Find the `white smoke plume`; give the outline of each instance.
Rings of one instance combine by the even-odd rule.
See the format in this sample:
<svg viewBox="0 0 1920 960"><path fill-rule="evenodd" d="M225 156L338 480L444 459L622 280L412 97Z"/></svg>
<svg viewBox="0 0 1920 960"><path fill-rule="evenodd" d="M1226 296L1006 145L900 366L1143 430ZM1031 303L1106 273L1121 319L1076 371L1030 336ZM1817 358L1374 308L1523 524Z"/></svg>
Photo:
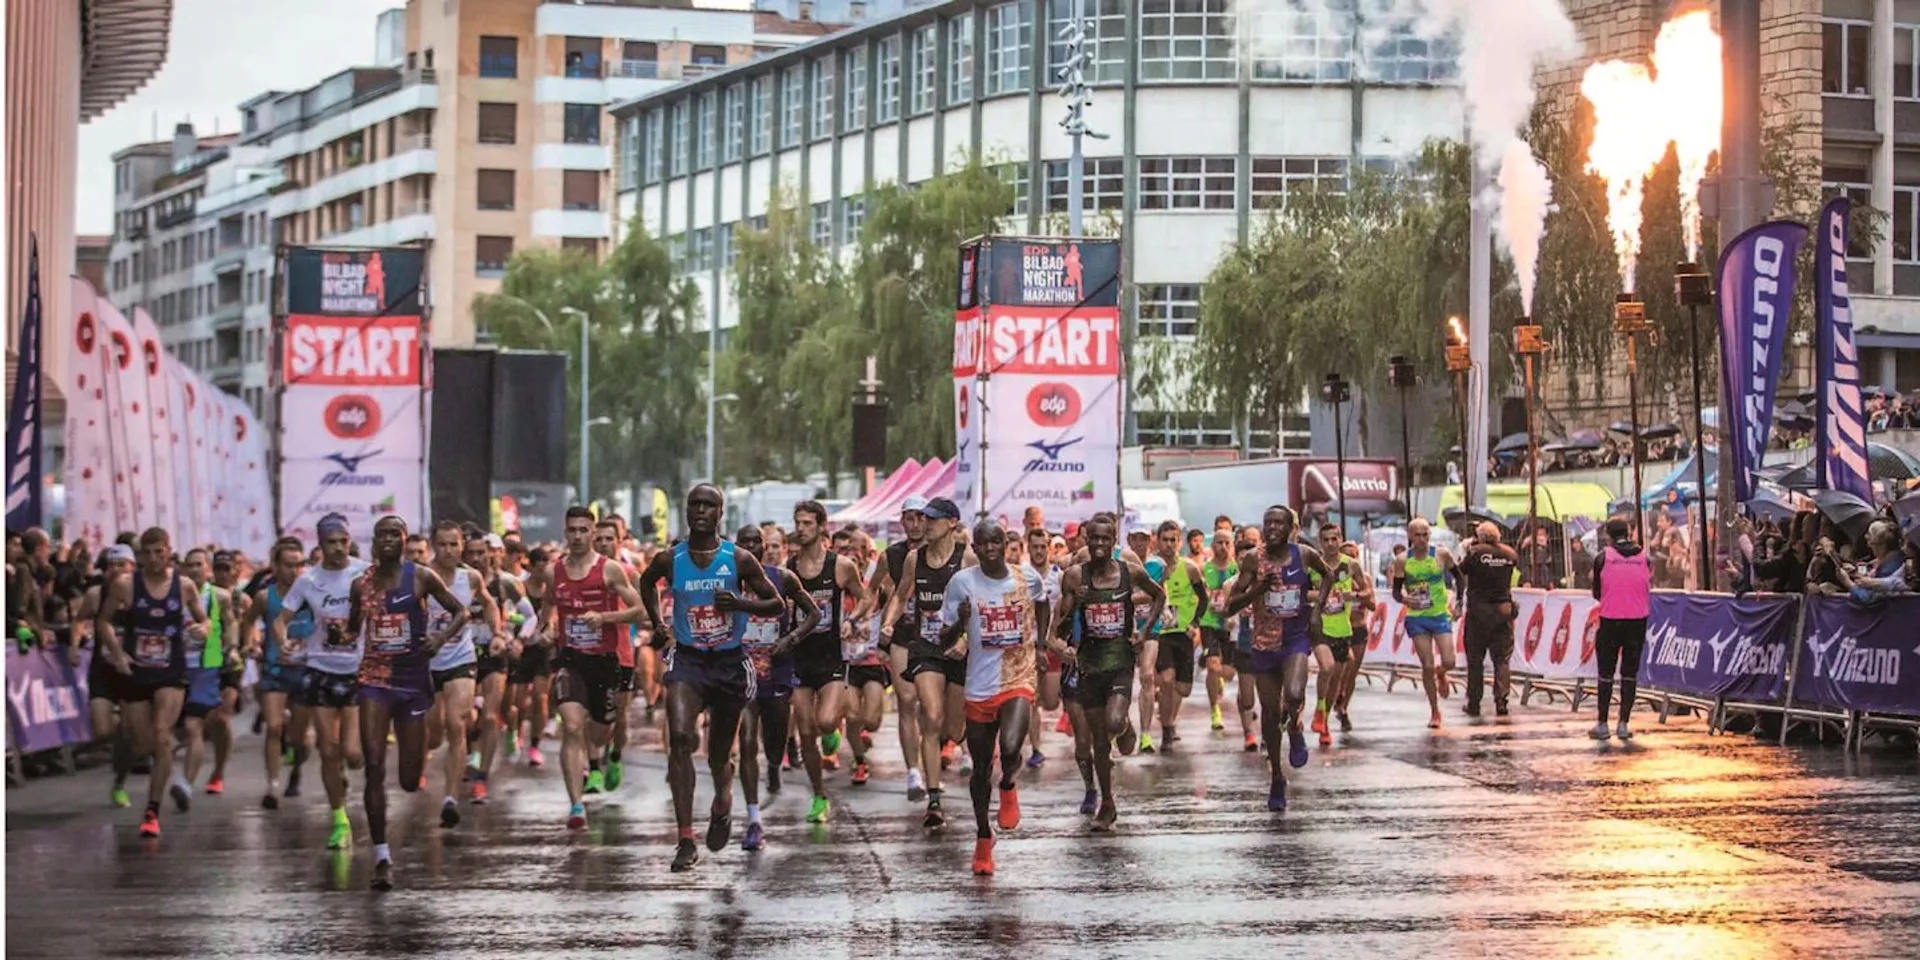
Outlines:
<svg viewBox="0 0 1920 960"><path fill-rule="evenodd" d="M1495 222L1496 233L1509 250L1516 269L1523 305L1530 315L1537 278L1537 267L1546 217L1552 200L1552 183L1547 170L1533 155L1525 141L1515 137L1510 139L1502 159L1497 183L1500 195L1499 217Z"/></svg>

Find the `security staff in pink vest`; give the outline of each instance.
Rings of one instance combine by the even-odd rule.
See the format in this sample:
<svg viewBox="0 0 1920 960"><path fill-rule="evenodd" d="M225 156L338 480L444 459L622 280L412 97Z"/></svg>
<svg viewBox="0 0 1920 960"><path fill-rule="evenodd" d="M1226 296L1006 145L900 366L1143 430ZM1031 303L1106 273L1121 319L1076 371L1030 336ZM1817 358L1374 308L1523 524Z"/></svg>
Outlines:
<svg viewBox="0 0 1920 960"><path fill-rule="evenodd" d="M1617 517L1604 525L1607 542L1593 562L1592 593L1599 603L1600 625L1597 636L1598 696L1599 715L1589 737L1603 741L1608 738L1608 717L1617 663L1620 677L1620 706L1618 722L1613 734L1623 741L1633 738L1628 722L1634 700L1650 610L1651 568L1648 555L1632 540L1630 523Z"/></svg>

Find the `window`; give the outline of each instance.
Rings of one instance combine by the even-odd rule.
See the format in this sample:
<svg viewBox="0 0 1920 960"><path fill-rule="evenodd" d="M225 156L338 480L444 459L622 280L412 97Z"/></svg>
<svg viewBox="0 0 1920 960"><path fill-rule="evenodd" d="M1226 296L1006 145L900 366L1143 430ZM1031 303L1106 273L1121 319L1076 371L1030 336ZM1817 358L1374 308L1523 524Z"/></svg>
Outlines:
<svg viewBox="0 0 1920 960"><path fill-rule="evenodd" d="M876 91L875 120L882 123L897 121L900 115L901 99L901 87L900 38L896 35L882 38L878 43L875 64L877 86Z"/></svg>
<svg viewBox="0 0 1920 960"><path fill-rule="evenodd" d="M1920 51L1920 27L1896 25L1893 31L1893 59L1894 63L1893 94L1897 99L1914 99L1920 96L1920 75L1916 75L1916 53Z"/></svg>
<svg viewBox="0 0 1920 960"><path fill-rule="evenodd" d="M652 79L659 77L658 52L657 44L652 42L628 40L622 44L622 57L617 74L623 78Z"/></svg>
<svg viewBox="0 0 1920 960"><path fill-rule="evenodd" d="M480 46L479 77L515 78L517 74L517 38L508 36L480 36L479 41Z"/></svg>
<svg viewBox="0 0 1920 960"><path fill-rule="evenodd" d="M732 269L737 255L737 246L735 242L735 224L728 223L718 226L716 243L721 259L721 265L723 269Z"/></svg>
<svg viewBox="0 0 1920 960"><path fill-rule="evenodd" d="M1385 36L1367 47L1365 64L1367 77L1386 83L1434 83L1456 78L1458 53L1455 43L1449 38L1426 39L1419 36L1412 24L1398 23L1384 30Z"/></svg>
<svg viewBox="0 0 1920 960"><path fill-rule="evenodd" d="M1148 157L1139 160L1139 210L1211 210L1230 211L1235 209L1235 159L1230 157Z"/></svg>
<svg viewBox="0 0 1920 960"><path fill-rule="evenodd" d="M762 155L769 152L773 119L772 76L754 77L749 85L748 96L749 151L751 155Z"/></svg>
<svg viewBox="0 0 1920 960"><path fill-rule="evenodd" d="M935 103L937 78L937 26L929 25L916 31L913 37L911 51L910 98L910 114L917 115L931 111Z"/></svg>
<svg viewBox="0 0 1920 960"><path fill-rule="evenodd" d="M781 147L793 147L801 143L804 100L804 77L801 67L796 66L788 69L782 74L780 143Z"/></svg>
<svg viewBox="0 0 1920 960"><path fill-rule="evenodd" d="M1124 158L1087 158L1085 162L1083 211L1096 210L1120 210L1123 204L1125 175ZM1068 161L1047 161L1046 167L1047 212L1068 212Z"/></svg>
<svg viewBox="0 0 1920 960"><path fill-rule="evenodd" d="M511 170L489 169L479 169L477 173L477 208L481 210L510 210L514 209L515 191L515 172Z"/></svg>
<svg viewBox="0 0 1920 960"><path fill-rule="evenodd" d="M739 84L726 88L723 97L724 126L722 141L722 160L728 162L741 160L745 141L745 112L743 91Z"/></svg>
<svg viewBox="0 0 1920 960"><path fill-rule="evenodd" d="M578 78L598 78L603 76L602 63L602 40L598 37L578 37L570 36L565 38L564 65L564 76Z"/></svg>
<svg viewBox="0 0 1920 960"><path fill-rule="evenodd" d="M862 46L846 51L844 65L844 130L853 131L866 125L866 101L867 91L866 48Z"/></svg>
<svg viewBox="0 0 1920 960"><path fill-rule="evenodd" d="M715 93L708 92L700 95L697 105L695 142L697 151L696 162L696 169L711 169L715 162L717 134L715 121L716 105Z"/></svg>
<svg viewBox="0 0 1920 960"><path fill-rule="evenodd" d="M1139 314L1136 329L1137 335L1143 337L1167 336L1174 337L1192 337L1197 335L1199 312L1200 285L1196 284L1160 284L1156 285L1141 285L1138 289Z"/></svg>
<svg viewBox="0 0 1920 960"><path fill-rule="evenodd" d="M601 208L600 193L600 173L589 170L564 170L563 175L563 191L562 206L563 210L584 211L596 211Z"/></svg>
<svg viewBox="0 0 1920 960"><path fill-rule="evenodd" d="M645 180L648 184L660 182L664 176L665 164L665 139L664 135L665 115L664 110L652 110L646 115L645 124L644 164Z"/></svg>
<svg viewBox="0 0 1920 960"><path fill-rule="evenodd" d="M617 189L622 190L632 189L638 181L640 160L640 134L641 118L637 116L630 116L618 122L618 134L619 138L618 151L619 159Z"/></svg>
<svg viewBox="0 0 1920 960"><path fill-rule="evenodd" d="M1031 71L1032 25L1027 0L990 7L986 11L985 62L985 94L989 96L1027 90L1031 85Z"/></svg>
<svg viewBox="0 0 1920 960"><path fill-rule="evenodd" d="M842 202L842 222L841 241L844 245L857 243L866 217L867 209L867 198L863 196L844 198Z"/></svg>
<svg viewBox="0 0 1920 960"><path fill-rule="evenodd" d="M1272 209L1284 206L1286 197L1294 193L1315 190L1336 193L1344 192L1347 187L1347 160L1342 158L1281 157L1256 157L1251 159L1251 204L1254 209Z"/></svg>
<svg viewBox="0 0 1920 960"><path fill-rule="evenodd" d="M834 133L835 73L831 56L809 61L807 65L812 98L811 137L817 140L829 137Z"/></svg>
<svg viewBox="0 0 1920 960"><path fill-rule="evenodd" d="M1828 95L1869 96L1868 80L1871 70L1871 24L1865 22L1828 20L1823 22L1823 92Z"/></svg>
<svg viewBox="0 0 1920 960"><path fill-rule="evenodd" d="M1093 58L1084 69L1084 78L1089 84L1122 82L1124 77L1128 40L1126 34L1127 0L1081 0L1082 17L1093 24L1082 42L1081 51L1093 53ZM1048 80L1057 81L1059 77L1057 70L1066 64L1066 46L1059 36L1071 17L1072 0L1048 0L1049 37Z"/></svg>
<svg viewBox="0 0 1920 960"><path fill-rule="evenodd" d="M498 277L503 275L513 252L513 238L497 236L477 236L476 241L475 274L481 277Z"/></svg>
<svg viewBox="0 0 1920 960"><path fill-rule="evenodd" d="M1904 263L1917 263L1916 251L1920 251L1920 224L1916 224L1916 209L1920 204L1920 186L1895 186L1893 193L1893 210L1888 230L1894 261Z"/></svg>
<svg viewBox="0 0 1920 960"><path fill-rule="evenodd" d="M703 271L711 269L714 264L713 255L713 231L709 228L699 228L689 232L687 248L683 263L683 269L688 272Z"/></svg>
<svg viewBox="0 0 1920 960"><path fill-rule="evenodd" d="M1234 30L1227 0L1141 0L1139 69L1141 80L1176 80L1231 79L1236 75L1236 62L1232 41ZM1293 7L1287 4L1277 4L1279 11L1293 13Z"/></svg>
<svg viewBox="0 0 1920 960"><path fill-rule="evenodd" d="M481 102L478 107L478 142L484 144L512 144L516 142L517 110L516 104Z"/></svg>
<svg viewBox="0 0 1920 960"><path fill-rule="evenodd" d="M1031 210L1031 189L1029 165L1023 162L999 165L996 171L1002 181L1008 183L1013 189L1013 198L1007 215L1025 217ZM1062 203L1065 210L1064 199Z"/></svg>
<svg viewBox="0 0 1920 960"><path fill-rule="evenodd" d="M832 242L833 221L831 204L824 202L812 204L810 213L811 239L815 246L823 249L828 248Z"/></svg>
<svg viewBox="0 0 1920 960"><path fill-rule="evenodd" d="M1328 4L1317 10L1303 10L1285 5L1275 5L1254 14L1251 26L1253 33L1253 66L1255 79L1308 83L1345 81L1351 77L1353 65L1353 39L1357 30L1352 2Z"/></svg>
<svg viewBox="0 0 1920 960"><path fill-rule="evenodd" d="M1230 417L1198 413L1141 410L1137 416L1137 433L1140 443L1153 446L1208 447L1231 447L1236 445L1236 432ZM1260 426L1251 430L1247 439L1251 449L1257 454L1305 453L1309 448L1308 422L1305 416L1283 416L1285 449L1275 450L1270 426Z"/></svg>
<svg viewBox="0 0 1920 960"><path fill-rule="evenodd" d="M601 107L596 104L583 104L569 103L564 105L564 142L571 144L598 144L601 140Z"/></svg>
<svg viewBox="0 0 1920 960"><path fill-rule="evenodd" d="M670 172L672 176L681 176L686 173L689 156L689 101L683 100L671 105L671 133L669 151Z"/></svg>
<svg viewBox="0 0 1920 960"><path fill-rule="evenodd" d="M947 103L951 105L966 102L972 95L973 59L973 15L969 13L947 20L949 64L947 84L948 88Z"/></svg>
<svg viewBox="0 0 1920 960"><path fill-rule="evenodd" d="M690 62L695 65L703 67L716 67L726 65L726 49L724 45L704 44L693 44L690 49Z"/></svg>

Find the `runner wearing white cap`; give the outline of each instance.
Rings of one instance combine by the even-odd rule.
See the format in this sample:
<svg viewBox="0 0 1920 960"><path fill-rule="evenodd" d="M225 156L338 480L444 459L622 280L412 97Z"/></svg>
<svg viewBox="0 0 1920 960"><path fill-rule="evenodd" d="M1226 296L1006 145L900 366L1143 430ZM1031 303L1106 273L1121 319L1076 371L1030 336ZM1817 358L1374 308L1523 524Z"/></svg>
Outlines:
<svg viewBox="0 0 1920 960"><path fill-rule="evenodd" d="M918 802L926 797L918 719L919 710L917 689L903 678L908 664L907 634L899 631L912 629L906 617L893 613L891 599L898 590L908 556L921 546L925 522L926 497L910 496L903 501L899 522L904 534L901 539L889 544L872 575L869 592L875 597L875 609L882 611L881 638L890 658L899 738L907 771L907 793L910 802Z"/></svg>

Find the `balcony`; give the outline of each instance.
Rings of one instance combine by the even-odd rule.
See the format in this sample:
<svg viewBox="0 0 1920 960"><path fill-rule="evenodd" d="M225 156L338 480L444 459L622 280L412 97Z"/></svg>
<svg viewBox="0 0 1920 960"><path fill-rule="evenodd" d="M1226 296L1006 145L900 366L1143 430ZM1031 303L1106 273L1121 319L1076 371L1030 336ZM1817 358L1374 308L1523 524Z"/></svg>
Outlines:
<svg viewBox="0 0 1920 960"><path fill-rule="evenodd" d="M617 69L613 75L621 78L634 79L662 79L661 64L656 60L620 60L617 65Z"/></svg>
<svg viewBox="0 0 1920 960"><path fill-rule="evenodd" d="M243 265L249 248L237 242L231 245L224 245L219 248L212 259L212 268L215 275L219 275L240 269Z"/></svg>
<svg viewBox="0 0 1920 960"><path fill-rule="evenodd" d="M183 224L191 221L195 215L194 207L190 204L181 206L159 214L155 218L155 226L162 229Z"/></svg>
<svg viewBox="0 0 1920 960"><path fill-rule="evenodd" d="M243 299L236 299L216 305L210 315L211 326L216 330L240 327L245 311L245 303Z"/></svg>
<svg viewBox="0 0 1920 960"><path fill-rule="evenodd" d="M215 386L237 395L243 382L245 366L238 356L217 359L206 370L208 381Z"/></svg>

